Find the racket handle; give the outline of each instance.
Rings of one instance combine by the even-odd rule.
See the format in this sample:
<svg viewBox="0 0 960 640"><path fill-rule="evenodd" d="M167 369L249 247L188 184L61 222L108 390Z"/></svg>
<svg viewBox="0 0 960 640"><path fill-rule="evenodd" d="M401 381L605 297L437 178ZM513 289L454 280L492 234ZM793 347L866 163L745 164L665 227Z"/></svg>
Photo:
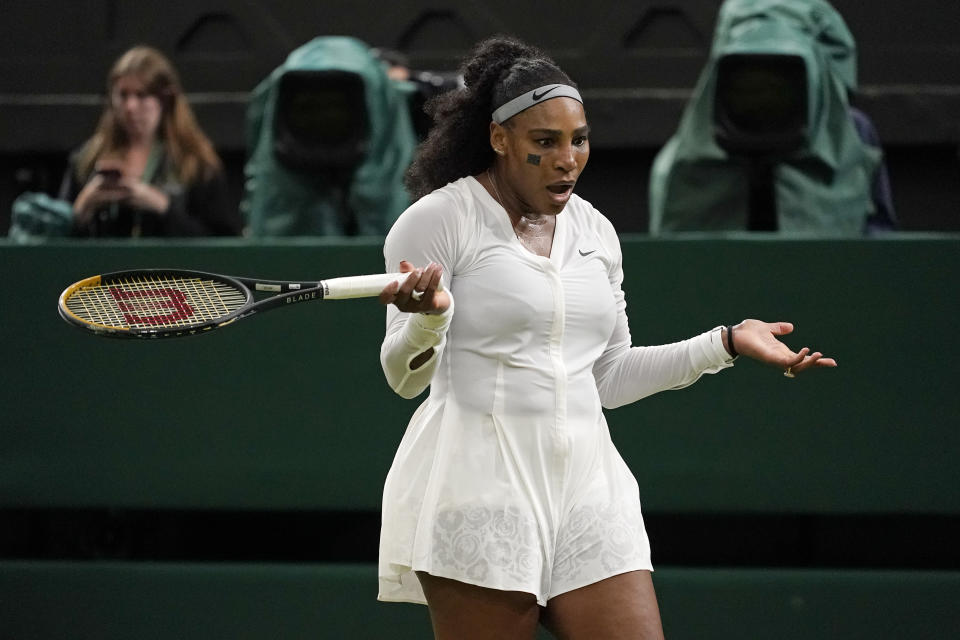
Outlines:
<svg viewBox="0 0 960 640"><path fill-rule="evenodd" d="M350 276L327 279L321 282L324 290L324 299L346 299L368 297L377 297L385 286L393 282L398 281L402 283L409 273L398 273L391 273ZM442 283L438 286L438 290L443 290Z"/></svg>

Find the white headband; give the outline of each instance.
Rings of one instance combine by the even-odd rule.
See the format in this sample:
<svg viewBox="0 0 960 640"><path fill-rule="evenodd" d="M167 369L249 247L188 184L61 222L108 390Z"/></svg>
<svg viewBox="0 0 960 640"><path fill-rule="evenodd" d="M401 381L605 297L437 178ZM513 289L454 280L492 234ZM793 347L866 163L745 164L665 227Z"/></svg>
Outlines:
<svg viewBox="0 0 960 640"><path fill-rule="evenodd" d="M543 86L522 94L499 107L492 114L492 121L500 124L517 114L545 100L560 97L571 97L582 104L583 100L575 87L563 84L552 84Z"/></svg>

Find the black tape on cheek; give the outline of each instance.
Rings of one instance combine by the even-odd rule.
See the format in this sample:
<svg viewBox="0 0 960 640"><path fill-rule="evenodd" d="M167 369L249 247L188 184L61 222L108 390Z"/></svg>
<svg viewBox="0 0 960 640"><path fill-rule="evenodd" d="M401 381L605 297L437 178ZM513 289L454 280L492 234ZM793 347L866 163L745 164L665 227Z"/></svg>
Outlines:
<svg viewBox="0 0 960 640"><path fill-rule="evenodd" d="M533 165L538 166L540 165L541 157L540 155L532 154L527 154L527 162Z"/></svg>

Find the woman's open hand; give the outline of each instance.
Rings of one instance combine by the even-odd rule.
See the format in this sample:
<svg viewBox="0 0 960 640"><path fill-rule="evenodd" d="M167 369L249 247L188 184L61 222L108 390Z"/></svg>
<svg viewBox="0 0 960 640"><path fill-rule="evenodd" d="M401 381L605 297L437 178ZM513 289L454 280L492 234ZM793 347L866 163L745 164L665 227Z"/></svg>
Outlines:
<svg viewBox="0 0 960 640"><path fill-rule="evenodd" d="M748 319L733 327L733 347L737 353L784 370L786 375L791 376L812 367L837 367L835 359L825 357L819 352L813 352L806 346L798 352L794 352L777 338L790 333L794 330L793 324L788 322L778 322L768 323L753 319Z"/></svg>

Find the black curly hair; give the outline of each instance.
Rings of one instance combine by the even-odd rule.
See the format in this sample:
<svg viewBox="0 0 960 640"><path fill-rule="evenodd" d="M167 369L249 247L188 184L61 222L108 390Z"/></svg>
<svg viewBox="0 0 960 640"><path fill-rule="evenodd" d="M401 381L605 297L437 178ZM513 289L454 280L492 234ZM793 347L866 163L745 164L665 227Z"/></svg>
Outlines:
<svg viewBox="0 0 960 640"><path fill-rule="evenodd" d="M561 83L576 86L551 58L539 49L513 37L500 35L481 41L461 65L465 87L436 96L426 103L425 110L433 119L434 125L407 172L405 182L413 200L462 177L481 173L493 163L494 153L489 142L489 127L492 111L518 95L547 84Z"/></svg>

